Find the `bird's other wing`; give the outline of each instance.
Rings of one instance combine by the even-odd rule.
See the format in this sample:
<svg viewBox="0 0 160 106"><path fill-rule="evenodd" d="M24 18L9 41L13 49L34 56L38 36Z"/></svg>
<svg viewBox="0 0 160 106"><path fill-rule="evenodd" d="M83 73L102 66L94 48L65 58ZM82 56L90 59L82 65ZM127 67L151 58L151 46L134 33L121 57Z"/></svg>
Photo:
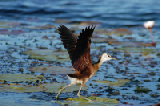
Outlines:
<svg viewBox="0 0 160 106"><path fill-rule="evenodd" d="M72 59L72 55L76 48L77 39L75 35L65 26L64 25L60 25L60 27L58 27L59 32L62 43L63 41L64 48L68 50L68 52L70 59Z"/></svg>
<svg viewBox="0 0 160 106"><path fill-rule="evenodd" d="M89 68L92 64L92 62L90 56L90 47L92 34L96 26L92 26L94 25L90 26L89 26L84 29L82 29L82 33L81 31L80 35L77 40L76 48L72 56L72 64L73 68L77 69L76 70L76 71L80 71L81 74L83 74L85 70L89 69Z"/></svg>

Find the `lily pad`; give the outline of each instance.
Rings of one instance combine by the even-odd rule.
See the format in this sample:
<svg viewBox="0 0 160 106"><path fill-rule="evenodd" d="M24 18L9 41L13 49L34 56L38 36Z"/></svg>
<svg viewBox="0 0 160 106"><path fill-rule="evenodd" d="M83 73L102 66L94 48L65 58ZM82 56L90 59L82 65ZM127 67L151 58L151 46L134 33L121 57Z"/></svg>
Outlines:
<svg viewBox="0 0 160 106"><path fill-rule="evenodd" d="M61 104L61 106L66 106L64 105L69 104L69 106L114 106L118 104L116 103L102 102L83 102L85 101L81 102L77 101L78 102L74 101L72 103L71 99L70 101L65 101L58 104Z"/></svg>
<svg viewBox="0 0 160 106"><path fill-rule="evenodd" d="M90 97L87 98L91 100L95 103L97 102L110 103L117 104L120 102L115 99L107 98L102 98L94 96L90 96ZM82 97L80 98L67 98L66 101L70 101L83 102L87 102L86 98L85 100L86 97Z"/></svg>
<svg viewBox="0 0 160 106"><path fill-rule="evenodd" d="M153 46L152 43L140 42L136 41L130 42L132 41L121 41L109 40L108 43L110 45L118 45L131 46Z"/></svg>
<svg viewBox="0 0 160 106"><path fill-rule="evenodd" d="M4 75L0 75L0 80L3 81L16 82L36 82L37 80L41 81L42 78L43 80L44 76L40 75L41 76L37 76L29 74L2 74Z"/></svg>
<svg viewBox="0 0 160 106"><path fill-rule="evenodd" d="M19 93L32 92L38 92L46 90L43 86L35 86L20 84L14 84L16 85L12 84L14 85L10 84L12 85L6 84L1 84L0 91L1 92L14 92Z"/></svg>
<svg viewBox="0 0 160 106"><path fill-rule="evenodd" d="M27 96L29 95L25 93L21 94L14 94L10 95L12 94L3 95L3 97L1 96L0 100L1 106L10 106L12 103L12 106L57 106L57 104L49 101L41 100L33 98L33 99Z"/></svg>
<svg viewBox="0 0 160 106"><path fill-rule="evenodd" d="M111 38L97 37L99 38L93 37L91 40L92 42L97 43L103 43L111 41L115 41L115 39Z"/></svg>
<svg viewBox="0 0 160 106"><path fill-rule="evenodd" d="M46 73L51 74L71 74L75 72L76 71L72 71L75 69L69 67L65 67L55 66L41 66L37 67L32 67L27 69L30 70L32 72Z"/></svg>
<svg viewBox="0 0 160 106"><path fill-rule="evenodd" d="M52 29L57 27L53 25L44 25L42 26L37 26L31 27L28 29Z"/></svg>
<svg viewBox="0 0 160 106"><path fill-rule="evenodd" d="M106 84L108 84L108 86L113 86L117 87L122 86L126 83L130 81L129 79L117 79L117 81L108 81L106 80L102 81L92 80L95 82Z"/></svg>
<svg viewBox="0 0 160 106"><path fill-rule="evenodd" d="M25 33L25 31L20 30L16 30L8 31L8 29L1 29L0 32L0 34L18 34Z"/></svg>
<svg viewBox="0 0 160 106"><path fill-rule="evenodd" d="M58 51L47 49L36 49L32 50L28 50L22 53L29 55L30 55L30 58L33 58L42 60L51 61L62 62L66 62L70 61L69 56L67 51Z"/></svg>
<svg viewBox="0 0 160 106"><path fill-rule="evenodd" d="M115 35L120 36L126 35L130 35L133 33L127 29L110 29L112 30L106 29L96 29L94 32L100 35L109 35L107 36L113 35L111 36Z"/></svg>
<svg viewBox="0 0 160 106"><path fill-rule="evenodd" d="M65 24L63 23L68 23L72 21L61 19L55 19L54 22L56 23L63 24L61 23Z"/></svg>
<svg viewBox="0 0 160 106"><path fill-rule="evenodd" d="M101 23L102 22L94 21L83 21L79 23L81 24L79 25L100 25Z"/></svg>
<svg viewBox="0 0 160 106"><path fill-rule="evenodd" d="M51 83L47 83L40 85L43 86L48 90L45 90L45 92L58 93L60 89L64 87L65 86L67 86L67 83L58 83L55 82ZM74 91L78 91L80 88L81 87L77 85L73 85L71 86L70 86L66 88L62 91L62 93L73 92ZM81 89L83 90L87 90L88 88L89 87L85 86Z"/></svg>
<svg viewBox="0 0 160 106"><path fill-rule="evenodd" d="M19 84L0 84L0 92L14 92L18 93L33 92L39 92L43 91L44 92L57 93L60 91L58 90L67 85L67 83L61 83L53 82L55 83L50 83L40 84L36 86L29 85ZM63 93L65 93L69 92L78 91L80 88L80 86L74 85L72 86L70 86L66 88L66 89L61 92ZM87 88L89 87L85 86L81 89L84 90L89 89Z"/></svg>
<svg viewBox="0 0 160 106"><path fill-rule="evenodd" d="M20 25L20 23L11 21L0 21L0 28L12 28L16 26Z"/></svg>
<svg viewBox="0 0 160 106"><path fill-rule="evenodd" d="M150 48L152 49L147 48L143 48L129 47L120 47L122 48L111 49L109 50L114 51L125 52L123 51L130 53L140 53L145 55L145 56L152 53L155 53L159 50L155 49Z"/></svg>

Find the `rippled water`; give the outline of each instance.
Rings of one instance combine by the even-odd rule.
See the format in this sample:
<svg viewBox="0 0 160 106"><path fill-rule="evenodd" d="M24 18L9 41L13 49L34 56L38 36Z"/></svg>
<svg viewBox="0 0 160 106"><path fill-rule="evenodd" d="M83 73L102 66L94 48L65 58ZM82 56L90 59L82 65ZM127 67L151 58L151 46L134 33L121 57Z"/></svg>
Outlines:
<svg viewBox="0 0 160 106"><path fill-rule="evenodd" d="M154 28L158 28L159 27L160 19L160 12L159 14L160 9L159 4L160 6L160 1L154 0L147 0L143 1L135 0L130 1L128 0L100 0L102 1L96 0L87 0L89 1L83 0L78 1L56 0L40 0L42 1L36 0L27 0L23 1L19 0L1 0L0 3L0 15L1 20L6 20L10 19L19 21L24 19L26 17L37 17L39 18L41 22L49 22L56 19L65 19L73 21L86 21L90 20L94 21L98 21L102 23L103 27L111 27L138 26L142 25L144 21L152 20L156 21L156 24Z"/></svg>
<svg viewBox="0 0 160 106"><path fill-rule="evenodd" d="M104 51L112 54L119 59L117 62L109 62L101 66L100 71L85 85L89 86L86 94L85 90L81 92L86 96L97 94L101 95L98 97L119 98L120 103L118 105L120 106L127 103L131 106L132 104L136 106L139 105L143 106L156 104L160 99L159 88L155 85L159 84L160 72L159 55L157 55L160 51L160 39L159 34L160 24L160 1L156 0L93 0L72 0L74 1L65 0L0 0L0 70L0 74L21 74L20 68L23 68L23 74L28 74L38 75L42 73L31 73L28 69L29 67L40 66L42 61L44 66L52 65L71 66L70 62L50 62L42 60L32 59L27 55L24 55L23 52L29 49L36 49L43 48L48 49L63 48L63 46L60 42L59 36L56 32L56 27L60 24L64 24L69 27L76 25L78 25L83 21L91 21L99 23L96 29L108 29L125 28L134 32L131 34L127 34L127 36L116 36L113 34L112 38L116 39L116 41L122 41L121 43L113 45L109 44L109 42L105 42L97 43L93 42L91 46L92 48L99 47ZM56 93L46 93L42 92L34 93L22 93L18 94L14 93L0 92L0 101L7 106L13 103L24 106L29 105L51 105L55 106L59 104L54 102ZM153 40L157 43L156 47L140 46L135 49L139 48L143 50L149 49L147 52L147 56L141 55L134 53L111 51L107 51L121 47L127 47L127 43L133 41L130 45L135 45L135 41L146 42L151 42L148 31L142 27L144 22L151 20L155 21L155 25L153 28ZM132 81L120 87L113 87L113 93L118 92L121 94L111 95L105 85L92 82L97 79L103 80L115 81L118 78L124 78L129 79ZM57 82L63 82L68 80L62 75L53 76L50 74L44 74L45 79L44 82L53 82L55 77ZM137 85L149 88L153 92L146 94L135 94L134 91ZM98 54L98 49L92 49L91 54L94 62L98 58L93 56ZM62 99L69 97L75 97L74 93L67 93L67 95L62 93ZM107 38L104 33L102 35L98 33L97 35L101 37ZM154 74L150 72L156 73L152 76L147 73ZM104 88L100 91L99 86ZM55 22L60 19L62 20L59 22ZM137 81L142 82L137 84ZM74 28L79 31L77 27ZM93 87L89 85L92 83ZM68 22L61 21L63 20ZM128 41L126 44L125 41ZM44 26L49 25L51 26Z"/></svg>

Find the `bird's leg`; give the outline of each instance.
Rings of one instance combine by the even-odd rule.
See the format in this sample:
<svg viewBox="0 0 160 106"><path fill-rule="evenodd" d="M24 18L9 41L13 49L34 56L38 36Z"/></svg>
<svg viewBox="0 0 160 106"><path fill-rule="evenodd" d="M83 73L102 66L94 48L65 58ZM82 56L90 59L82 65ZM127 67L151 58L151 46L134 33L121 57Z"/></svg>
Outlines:
<svg viewBox="0 0 160 106"><path fill-rule="evenodd" d="M152 28L148 28L149 32L150 32L150 36L153 43L152 32Z"/></svg>
<svg viewBox="0 0 160 106"><path fill-rule="evenodd" d="M77 94L78 97L81 97L80 92L80 91L84 85L84 84L85 83L81 84L80 88ZM93 102L93 101L87 98L83 98L86 100L88 100L88 102Z"/></svg>
<svg viewBox="0 0 160 106"><path fill-rule="evenodd" d="M58 97L63 90L69 86L73 85L71 83L61 89L59 91L57 95L56 94L56 99L58 99Z"/></svg>
<svg viewBox="0 0 160 106"><path fill-rule="evenodd" d="M77 94L78 97L82 96L80 94L80 90L82 89L83 85L81 84L80 88Z"/></svg>

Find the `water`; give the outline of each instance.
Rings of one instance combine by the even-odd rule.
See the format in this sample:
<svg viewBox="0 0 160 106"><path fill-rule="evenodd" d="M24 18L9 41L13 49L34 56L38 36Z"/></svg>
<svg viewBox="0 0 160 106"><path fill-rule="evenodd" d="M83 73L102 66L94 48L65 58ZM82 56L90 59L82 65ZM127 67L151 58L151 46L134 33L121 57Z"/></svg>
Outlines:
<svg viewBox="0 0 160 106"><path fill-rule="evenodd" d="M122 42L117 45L115 44L111 45L105 42L97 43L92 43L91 48L100 47L101 51L108 52L112 55L118 58L118 62L112 61L109 63L104 63L101 67L99 72L90 80L85 84L89 87L86 94L84 90L81 94L87 96L95 94L102 94L98 97L119 98L119 106L123 105L126 102L135 105L154 105L159 102L160 98L159 90L157 86L159 84L160 72L159 68L160 66L159 56L157 55L160 51L160 40L159 36L160 22L160 1L154 0L147 0L143 1L137 0L87 0L77 0L73 1L61 0L27 0L23 1L19 0L0 0L0 64L0 74L22 74L19 68L23 68L23 74L28 74L39 75L42 73L31 73L28 69L29 67L54 65L65 66L71 66L71 62L50 62L42 60L32 59L27 55L23 54L23 52L29 49L34 49L45 48L50 50L55 49L64 49L62 44L59 38L59 34L56 33L56 29L59 24L65 24L67 27L75 29L78 34L81 28L84 28L84 26L77 27L84 21L92 21L98 23L97 29L109 29L126 28L134 33L121 36L116 36L112 33L111 37ZM21 103L33 105L43 105L45 104L54 106L59 104L55 100L56 93L37 92L39 93L8 93L0 92L1 97L0 100L3 104L7 103L6 106L13 102L16 105L22 105ZM132 42L125 38L130 37L134 38L132 45L136 44L134 41L145 42L151 42L148 30L142 27L145 21L149 21L150 20L155 21L155 24L153 28L153 40L157 43L156 47L144 46L135 47L143 50L150 49L154 51L146 51L143 55L133 51L130 53L124 52L126 51L113 53L112 49L127 47L122 43L125 41ZM113 86L113 93L119 91L120 95L111 95L108 93L106 84L96 83L92 80L101 80L116 81L119 78L126 78L132 80L125 85L118 87ZM41 82L55 82L50 80L56 78L58 82L68 82L67 78L58 74L58 76L45 73L44 75L45 79ZM137 85L153 90L148 93L135 94L134 90L135 90ZM91 54L94 62L97 58L99 48L97 49L91 49ZM64 99L68 97L67 94L72 98L77 96L73 93L61 94L61 98ZM98 32L97 36L100 37L109 38L104 34L99 34ZM152 71L156 75L149 75ZM73 102L73 105L78 104L77 102ZM125 56L125 54L129 54L132 56ZM103 87L103 89L99 89L99 87ZM93 87L88 85L93 84ZM0 85L0 90L3 86ZM62 104L65 101L61 100ZM58 23L57 20L61 20ZM145 53L149 53L146 56ZM140 82L136 82L137 79ZM1 81L0 84L4 84ZM23 84L27 84L25 81ZM16 97L16 100L12 97ZM11 101L8 104L7 101ZM10 84L11 82L6 82Z"/></svg>
<svg viewBox="0 0 160 106"><path fill-rule="evenodd" d="M112 28L117 27L121 27L138 26L142 25L144 21L152 20L157 22L154 28L158 28L159 24L159 15L160 7L159 9L160 2L155 0L148 0L142 1L136 0L132 1L124 0L100 0L102 1L96 0L89 0L87 1L83 0L79 1L55 0L40 0L42 1L37 0L31 1L33 0L26 0L22 2L21 0L1 0L0 3L0 12L1 20L6 20L10 19L18 21L23 21L28 17L37 17L40 22L45 23L49 23L54 20L57 19L66 19L72 21L98 21L102 23L103 28L112 27Z"/></svg>

